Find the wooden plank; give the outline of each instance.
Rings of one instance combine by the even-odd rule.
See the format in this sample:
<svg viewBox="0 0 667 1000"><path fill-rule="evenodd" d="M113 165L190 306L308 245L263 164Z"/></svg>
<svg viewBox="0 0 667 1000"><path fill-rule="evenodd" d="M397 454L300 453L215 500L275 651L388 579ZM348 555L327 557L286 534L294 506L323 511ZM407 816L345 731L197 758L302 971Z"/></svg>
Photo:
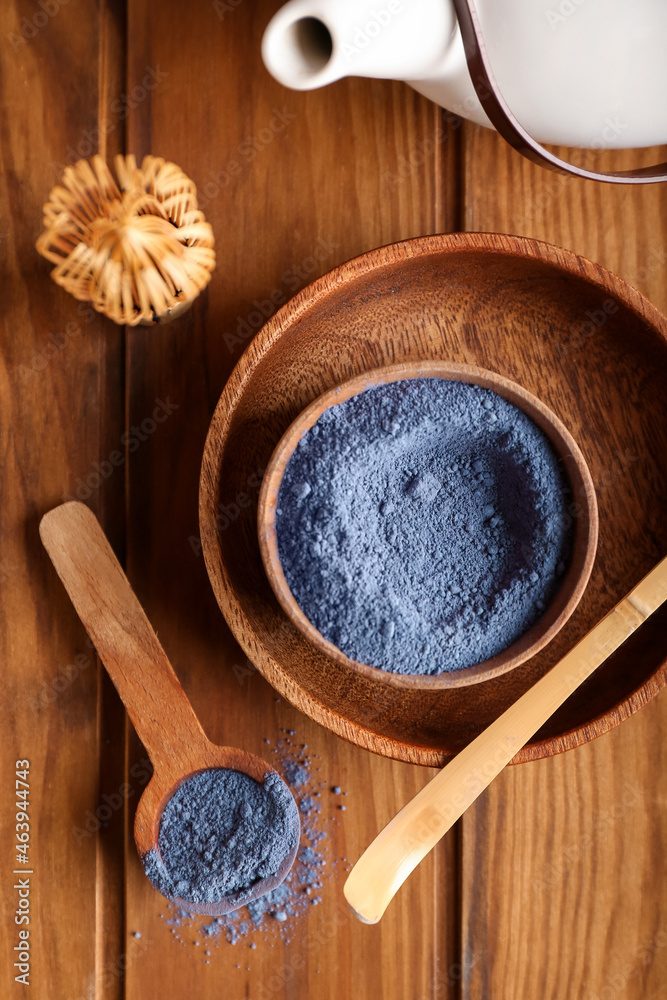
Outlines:
<svg viewBox="0 0 667 1000"><path fill-rule="evenodd" d="M124 993L124 969L126 958L124 911L124 861L127 837L127 812L133 798L126 798L97 842L96 971L95 1000L120 1000ZM100 68L99 109L100 131L99 152L110 162L116 154L124 152L125 138L122 115L117 103L124 91L126 25L124 0L115 0L101 7L98 43ZM123 707L105 669L100 665L98 695L99 753L99 787L109 796L117 796L125 781L126 751L129 724ZM105 457L120 447L125 425L125 341L123 330L105 321L105 328L117 347L106 358L106 377L101 389L100 412L100 456ZM122 560L125 548L125 511L127 467L118 470L100 497L99 519Z"/></svg>
<svg viewBox="0 0 667 1000"><path fill-rule="evenodd" d="M629 1000L663 997L667 966L667 938L662 927L667 895L663 856L667 827L667 805L660 786L667 729L667 701L661 697L619 728L583 748L560 757L508 769L462 820L462 894L463 954L477 948L483 959L464 977L462 997L513 1000L518 996L599 998L617 996ZM667 192L664 185L632 190L559 177L524 161L489 132L466 126L464 222L468 229L518 233L560 244L599 261L635 285L664 310L667 306ZM656 151L640 154L649 162Z"/></svg>
<svg viewBox="0 0 667 1000"><path fill-rule="evenodd" d="M132 329L128 340L129 424L138 425L162 398L178 408L131 457L128 572L210 738L264 753L263 737L275 739L281 727L292 728L322 759L322 776L348 790L347 809L333 836L335 854L355 858L389 816L429 778L427 771L377 758L341 742L281 703L258 675L239 685L232 667L242 661L213 599L198 545L197 494L200 462L207 426L227 375L265 314L315 277L347 258L382 243L455 226L457 135L442 132L442 112L404 86L372 81L349 81L313 94L293 94L274 83L262 67L259 52L260 35L279 0L240 4L220 18L211 4L191 5L185 23L175 2L171 11L140 0L130 2L128 93L150 66L162 80L128 118L127 148L139 154L150 152L175 160L195 179L217 239L218 264L209 290L180 322L160 330ZM446 998L456 989L454 896L442 887L452 885L454 837L419 872L379 928L365 928L348 917L342 898L343 867L319 906L280 952L258 943L256 951L220 947L209 964L185 960L160 917L165 905L147 884L135 859L128 856L127 921L151 945L127 970L127 998L162 997L166 981L173 995L219 996L222 982L228 996L270 996ZM201 951L189 945L189 959Z"/></svg>
<svg viewBox="0 0 667 1000"><path fill-rule="evenodd" d="M78 304L48 279L49 265L38 257L33 246L41 227L41 205L67 162L95 152L101 135L100 111L119 82L119 12L114 0L91 6L76 0L67 5L7 3L0 12L3 162L0 189L0 250L5 271L0 380L2 550L0 556L0 645L5 684L0 727L4 778L1 840L7 881L3 891L2 996L18 996L23 987L13 981L18 928L14 923L15 897L8 870L15 859L13 791L15 759L30 759L32 907L30 925L31 997L47 997L118 996L119 906L117 893L123 886L109 878L110 858L116 851L114 871L122 854L123 810L114 810L107 821L102 798L122 777L108 765L102 742L120 721L122 746L122 715L102 711L100 670L84 632L40 544L37 528L40 515L69 495L88 490L85 483L122 433L122 332L103 321L85 304ZM109 524L124 494L123 473L90 488L87 500ZM123 140L117 121L105 137L109 150ZM99 833L93 832L103 816L106 823Z"/></svg>

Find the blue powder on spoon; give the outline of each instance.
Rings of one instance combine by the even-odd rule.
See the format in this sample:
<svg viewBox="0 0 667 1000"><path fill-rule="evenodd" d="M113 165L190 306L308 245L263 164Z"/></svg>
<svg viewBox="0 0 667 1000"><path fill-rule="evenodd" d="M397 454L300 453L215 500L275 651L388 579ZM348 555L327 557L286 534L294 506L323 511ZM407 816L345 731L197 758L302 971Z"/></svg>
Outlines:
<svg viewBox="0 0 667 1000"><path fill-rule="evenodd" d="M217 902L230 894L250 890L257 881L275 874L283 861L294 847L299 835L299 821L295 802L288 788L275 772L267 772L262 785L245 773L219 767L201 772L184 782L168 802L161 817L158 840L159 853L154 849L143 858L146 874L157 889L168 898L179 897L192 903Z"/></svg>
<svg viewBox="0 0 667 1000"><path fill-rule="evenodd" d="M328 811L333 807L322 796L347 795L338 785L336 794L328 782L317 778L313 771L320 772L319 757L308 753L305 743L298 746L289 738L295 734L295 730L283 730L287 735L278 741L272 752L278 757L276 763L283 776L293 789L300 803L303 798L322 799L324 808L311 808L302 814L300 847L294 867L280 886L237 910L203 922L201 917L181 909L173 909L166 921L173 939L183 945L191 943L191 933L200 933L207 948L205 955L210 955L210 948L228 944L245 946L254 951L257 940L272 947L282 942L289 943L298 929L299 922L306 919L322 901L321 894L333 878L337 867L342 864L349 870L346 859L334 857L331 833L341 823ZM210 956L202 961L209 965Z"/></svg>
<svg viewBox="0 0 667 1000"><path fill-rule="evenodd" d="M435 675L475 665L502 652L535 624L553 597L571 554L569 486L548 438L526 414L493 391L468 383L437 378L420 378L373 386L324 412L301 439L289 461L280 488L276 516L279 557L288 584L300 608L320 633L354 659L394 673Z"/></svg>

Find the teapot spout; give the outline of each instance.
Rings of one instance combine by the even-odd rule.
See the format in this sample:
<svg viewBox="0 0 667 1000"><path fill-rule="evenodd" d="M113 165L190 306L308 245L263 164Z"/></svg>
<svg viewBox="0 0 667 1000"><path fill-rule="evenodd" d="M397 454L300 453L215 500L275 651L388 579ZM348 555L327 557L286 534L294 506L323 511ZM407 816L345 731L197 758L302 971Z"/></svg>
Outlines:
<svg viewBox="0 0 667 1000"><path fill-rule="evenodd" d="M295 90L306 90L320 87L350 75L376 78L409 80L422 79L438 71L455 39L458 28L451 0L290 0L276 14L267 27L262 44L263 59L269 71L282 84Z"/></svg>

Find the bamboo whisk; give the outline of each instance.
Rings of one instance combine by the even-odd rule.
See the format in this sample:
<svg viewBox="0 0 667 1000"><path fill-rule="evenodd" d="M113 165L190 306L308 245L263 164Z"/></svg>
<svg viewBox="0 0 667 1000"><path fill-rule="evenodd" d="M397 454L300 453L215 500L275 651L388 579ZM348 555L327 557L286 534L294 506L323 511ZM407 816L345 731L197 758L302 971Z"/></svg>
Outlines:
<svg viewBox="0 0 667 1000"><path fill-rule="evenodd" d="M116 181L102 157L79 161L65 169L61 184L53 188L44 207L44 231L36 242L37 252L56 265L50 276L77 299L91 302L94 308L120 324L136 325L163 322L186 310L209 281L215 262L213 230L197 206L195 185L176 164L147 155L138 169L134 155L115 157Z"/></svg>

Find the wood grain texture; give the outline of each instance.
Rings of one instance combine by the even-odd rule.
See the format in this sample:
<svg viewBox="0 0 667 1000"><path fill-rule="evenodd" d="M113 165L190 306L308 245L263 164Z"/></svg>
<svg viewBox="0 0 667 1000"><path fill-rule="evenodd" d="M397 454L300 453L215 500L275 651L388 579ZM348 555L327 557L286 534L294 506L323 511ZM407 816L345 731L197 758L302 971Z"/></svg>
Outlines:
<svg viewBox="0 0 667 1000"><path fill-rule="evenodd" d="M538 996L553 1000L586 999L659 1000L667 977L667 940L664 921L667 899L664 846L667 841L667 809L662 778L667 730L667 701L662 697L617 729L576 752L506 771L461 821L462 951L476 950L485 958L464 975L462 998L512 1000L518 996ZM667 304L667 191L664 185L636 191L608 188L549 174L522 160L493 135L465 126L464 214L466 229L518 232L564 245L603 264L633 283L663 310ZM601 329L581 342L582 365L597 355L604 371L605 331ZM652 482L643 493L641 504L664 523L664 507ZM625 671L636 669L647 649L641 647L625 664ZM632 365L609 379L626 386ZM601 539L610 512L601 506ZM642 462L653 445L634 450ZM607 495L615 504L616 490L612 480ZM650 163L660 151L650 150L643 154ZM664 622L657 638L664 648ZM628 167L631 154L620 154Z"/></svg>
<svg viewBox="0 0 667 1000"><path fill-rule="evenodd" d="M123 847L123 815L116 810L103 830L97 814L101 791L116 789L123 779L122 757L109 755L104 739L123 725L121 712L102 707L99 666L38 539L40 514L76 490L122 432L122 332L108 329L86 305L78 305L48 279L49 267L37 257L33 244L41 228L41 206L69 156L90 141L101 111L120 84L117 3L59 5L53 17L28 4L8 2L0 8L0 51L2 179L0 186L0 249L5 291L0 337L0 447L2 455L0 486L0 656L5 684L0 723L3 787L0 841L4 860L1 996L18 996L25 987L12 981L18 928L14 923L16 897L10 875L15 856L14 761L30 759L32 896L30 994L34 997L119 997L118 959L122 946L118 869ZM112 520L115 542L123 530L116 513L124 492L121 472L109 481L101 479L89 498L104 520ZM106 145L112 150L120 134L109 132Z"/></svg>

